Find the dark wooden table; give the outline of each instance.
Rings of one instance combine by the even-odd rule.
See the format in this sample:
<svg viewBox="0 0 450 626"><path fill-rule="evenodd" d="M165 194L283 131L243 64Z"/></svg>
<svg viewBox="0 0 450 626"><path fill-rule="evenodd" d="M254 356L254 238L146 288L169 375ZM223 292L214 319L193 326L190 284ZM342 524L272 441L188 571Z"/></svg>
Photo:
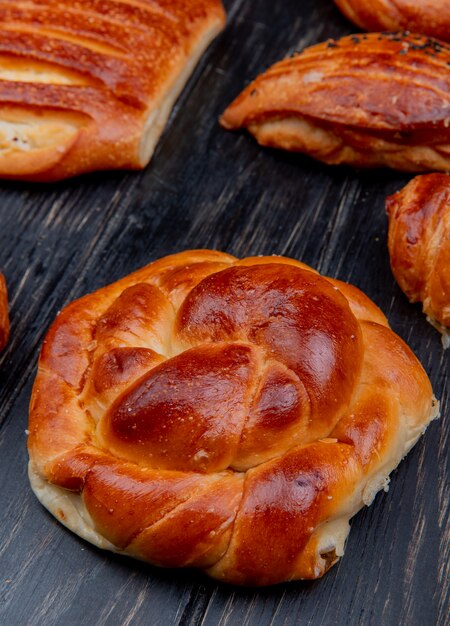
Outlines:
<svg viewBox="0 0 450 626"><path fill-rule="evenodd" d="M429 626L446 623L448 607L448 459L447 450L449 357L442 350L438 333L427 324L419 306L410 306L391 276L386 245L385 196L400 188L409 177L388 171L361 172L323 166L305 157L260 149L250 137L226 132L218 128L217 116L251 77L294 49L353 31L330 0L228 0L229 26L203 59L177 105L151 165L142 173L105 173L46 187L3 183L0 187L0 265L7 276L11 298L12 338L0 361L0 625L43 625L245 625L286 624L319 625ZM27 409L40 344L49 325L63 305L163 255L191 247L217 248L240 256L277 253L296 257L332 276L357 284L384 309L395 331L407 341L423 363L442 402L442 419L433 423L421 441L393 475L389 493L378 495L373 505L354 518L345 556L320 582L287 584L259 591L219 585L196 572L161 570L98 550L69 533L42 508L28 487L26 441Z"/></svg>

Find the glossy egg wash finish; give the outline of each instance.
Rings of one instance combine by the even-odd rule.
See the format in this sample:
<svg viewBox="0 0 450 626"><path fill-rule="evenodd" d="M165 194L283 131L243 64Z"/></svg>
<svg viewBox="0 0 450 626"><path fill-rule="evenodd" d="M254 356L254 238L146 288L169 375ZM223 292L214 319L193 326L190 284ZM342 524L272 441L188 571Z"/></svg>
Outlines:
<svg viewBox="0 0 450 626"><path fill-rule="evenodd" d="M166 257L114 284L69 305L56 320L44 342L30 410L30 480L37 497L64 524L94 544L163 566L197 566L219 580L244 585L267 585L289 580L321 577L343 554L350 518L385 485L389 475L438 412L429 380L416 358L388 326L382 312L357 288L321 276L305 264L279 256L238 259L214 251L198 250Z"/></svg>

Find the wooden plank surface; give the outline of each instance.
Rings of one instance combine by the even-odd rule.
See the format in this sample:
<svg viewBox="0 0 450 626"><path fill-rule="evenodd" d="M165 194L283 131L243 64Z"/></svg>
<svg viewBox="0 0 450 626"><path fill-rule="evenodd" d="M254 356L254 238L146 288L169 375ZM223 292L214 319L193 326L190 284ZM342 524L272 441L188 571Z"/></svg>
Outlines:
<svg viewBox="0 0 450 626"><path fill-rule="evenodd" d="M0 358L0 624L15 625L229 625L301 624L306 625L445 625L448 613L448 425L449 357L442 350L438 334L426 322L418 306L409 305L390 273L386 244L385 196L400 188L409 177L388 171L358 172L344 168L329 169L305 157L260 149L250 137L225 132L217 126L218 115L250 78L292 50L353 31L329 0L228 1L229 26L203 59L177 105L151 166L142 173L104 173L47 187L0 183L0 266L7 276L11 298L12 336L8 349ZM373 505L355 517L345 557L320 582L293 583L262 590L249 590L220 585L193 571L160 570L97 550L61 527L39 504L29 489L26 473L27 408L39 347L47 328L64 304L161 256L190 247L212 247L238 255L280 253L298 258L326 273L359 285L386 313L394 329L409 343L428 371L444 413L393 475L389 493L378 495Z"/></svg>

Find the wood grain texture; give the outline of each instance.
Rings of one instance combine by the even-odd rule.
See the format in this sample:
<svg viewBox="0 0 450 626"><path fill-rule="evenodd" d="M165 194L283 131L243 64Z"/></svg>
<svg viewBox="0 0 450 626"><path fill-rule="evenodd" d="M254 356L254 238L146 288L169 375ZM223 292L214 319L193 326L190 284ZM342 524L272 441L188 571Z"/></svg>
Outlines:
<svg viewBox="0 0 450 626"><path fill-rule="evenodd" d="M97 175L47 187L0 184L0 265L8 281L11 303L12 338L0 360L0 624L12 625L198 625L378 625L439 626L447 623L449 558L448 521L449 506L448 435L449 355L442 352L439 334L428 325L418 305L409 305L390 272L386 241L385 196L401 188L410 177L384 171L364 172L327 168L305 157L261 149L248 137L223 131L217 126L217 117L248 80L290 51L351 30L329 0L287 1L283 2L228 0L229 28L207 53L179 101L150 167L142 173ZM393 475L389 493L378 495L373 505L356 516L344 558L322 580L311 583L294 583L262 590L248 590L219 585L192 571L161 570L97 550L68 532L41 507L29 489L26 473L27 407L39 349L44 333L60 308L70 300L110 282L152 260L187 247L213 247L239 256L278 253L298 258L329 275L356 283L385 311L395 331L408 342L423 363L442 402L442 419L433 423L421 441Z"/></svg>

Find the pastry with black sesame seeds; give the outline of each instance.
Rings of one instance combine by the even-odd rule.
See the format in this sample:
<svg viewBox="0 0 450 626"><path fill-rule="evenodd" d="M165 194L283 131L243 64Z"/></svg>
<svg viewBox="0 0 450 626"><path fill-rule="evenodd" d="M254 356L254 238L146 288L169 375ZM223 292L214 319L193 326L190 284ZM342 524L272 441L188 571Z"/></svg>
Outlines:
<svg viewBox="0 0 450 626"><path fill-rule="evenodd" d="M306 49L302 53L277 63L254 80L226 110L221 118L222 127L232 130L245 128L264 146L305 153L328 164L347 164L360 167L389 167L408 172L450 171L450 46L431 38L405 32L395 33L376 33L348 36L336 41L330 40Z"/></svg>

